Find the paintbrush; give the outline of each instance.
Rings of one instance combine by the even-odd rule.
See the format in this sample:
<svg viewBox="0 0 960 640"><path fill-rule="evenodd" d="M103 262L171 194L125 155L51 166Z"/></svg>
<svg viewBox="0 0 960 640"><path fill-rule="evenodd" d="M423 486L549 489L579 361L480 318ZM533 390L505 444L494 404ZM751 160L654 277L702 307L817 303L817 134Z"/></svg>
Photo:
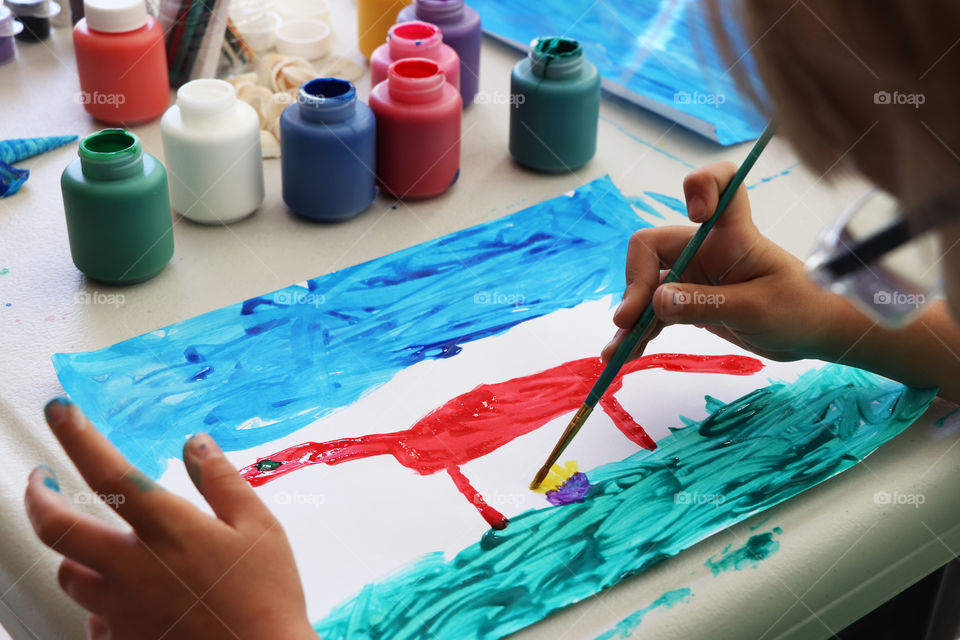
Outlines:
<svg viewBox="0 0 960 640"><path fill-rule="evenodd" d="M546 462L539 470L530 485L530 489L537 489L543 481L551 468L576 435L600 399L641 340L649 333L656 322L652 299L634 326L624 339L591 389L585 401L574 416L550 454ZM714 215L701 225L684 249L664 279L663 284L677 282L695 254L732 199L774 133L774 124L770 123L759 137L748 155L721 194Z"/></svg>

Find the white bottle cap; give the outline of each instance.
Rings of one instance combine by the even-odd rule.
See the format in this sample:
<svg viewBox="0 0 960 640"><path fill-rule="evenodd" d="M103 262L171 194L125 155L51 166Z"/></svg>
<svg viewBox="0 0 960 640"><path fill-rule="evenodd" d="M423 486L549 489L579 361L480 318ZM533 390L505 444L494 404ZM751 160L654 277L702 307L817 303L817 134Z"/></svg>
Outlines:
<svg viewBox="0 0 960 640"><path fill-rule="evenodd" d="M133 31L144 26L147 20L146 0L84 0L84 12L88 27L96 31L113 33Z"/></svg>

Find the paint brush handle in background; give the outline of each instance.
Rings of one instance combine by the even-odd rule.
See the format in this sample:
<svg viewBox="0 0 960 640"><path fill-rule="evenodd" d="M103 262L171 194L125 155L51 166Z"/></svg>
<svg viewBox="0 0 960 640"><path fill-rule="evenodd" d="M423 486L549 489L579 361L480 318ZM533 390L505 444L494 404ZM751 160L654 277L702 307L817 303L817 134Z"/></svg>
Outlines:
<svg viewBox="0 0 960 640"><path fill-rule="evenodd" d="M652 298L631 331L627 334L591 389L585 401L567 427L545 463L537 473L531 485L531 489L536 489L546 476L550 469L576 435L598 402L642 339L648 334L654 325L655 315ZM671 268L664 280L664 284L678 281L691 260L736 193L774 133L775 125L771 122L765 129L720 196L718 204L712 217L700 226Z"/></svg>

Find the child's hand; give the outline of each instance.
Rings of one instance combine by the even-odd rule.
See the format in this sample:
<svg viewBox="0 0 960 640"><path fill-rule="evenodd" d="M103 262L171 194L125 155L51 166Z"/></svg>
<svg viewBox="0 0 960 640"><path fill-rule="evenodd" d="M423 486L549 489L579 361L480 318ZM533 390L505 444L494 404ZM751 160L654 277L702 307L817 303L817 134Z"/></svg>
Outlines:
<svg viewBox="0 0 960 640"><path fill-rule="evenodd" d="M159 638L211 639L264 638L318 638L308 623L302 587L289 545L281 526L208 435L197 435L184 446L184 460L191 477L217 516L209 516L178 496L168 493L131 465L69 401L55 400L46 407L46 418L58 439L89 485L133 527L123 532L102 521L74 510L61 492L51 469L40 466L31 473L25 497L26 509L35 532L44 543L65 556L57 576L62 589L81 606L91 612L87 633L90 638L145 640Z"/></svg>
<svg viewBox="0 0 960 640"><path fill-rule="evenodd" d="M662 269L669 269L697 229L687 226L659 227L638 231L631 237L626 266L626 288L622 302L614 315L614 323L620 328L601 354L605 362L609 360L627 332L632 328L653 295L657 321L651 338L656 336L663 326L677 323L698 325L737 345L767 358L783 361L818 356L824 346L819 343L830 330L825 324L832 306L838 305L839 297L821 291L806 276L801 262L761 234L752 221L746 189L741 186L689 265L679 283L660 286ZM722 188L728 184L736 169L731 163L720 163L705 167L687 176L684 186L689 218L698 223L709 219L716 208ZM639 345L632 357L640 356L648 340Z"/></svg>

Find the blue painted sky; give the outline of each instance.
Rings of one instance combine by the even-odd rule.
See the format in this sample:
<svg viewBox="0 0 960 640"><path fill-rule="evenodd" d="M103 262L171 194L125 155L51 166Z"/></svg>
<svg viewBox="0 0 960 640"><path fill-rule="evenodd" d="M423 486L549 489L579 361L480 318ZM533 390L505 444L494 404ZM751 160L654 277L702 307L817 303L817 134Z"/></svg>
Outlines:
<svg viewBox="0 0 960 640"><path fill-rule="evenodd" d="M294 286L198 316L98 351L53 356L62 386L129 459L154 478L161 476L170 458L178 458L186 436L206 429L225 450L246 449L289 434L389 381L398 371L423 360L454 357L464 343L503 332L521 322L622 291L625 256L630 233L647 225L631 208L607 176L579 188L572 197L563 195L503 218L309 281L307 288Z"/></svg>
<svg viewBox="0 0 960 640"><path fill-rule="evenodd" d="M533 2L505 2L501 0L470 0L469 4L480 13L485 31L525 46L538 36L561 35L580 40L587 58L596 65L603 78L645 98L698 119L714 132L711 138L725 145L757 138L766 122L747 99L740 96L733 78L727 71L729 65L721 59L713 42L703 4L690 0L666 0L639 2L635 0L541 0ZM750 62L747 58L738 65L750 67Z"/></svg>

